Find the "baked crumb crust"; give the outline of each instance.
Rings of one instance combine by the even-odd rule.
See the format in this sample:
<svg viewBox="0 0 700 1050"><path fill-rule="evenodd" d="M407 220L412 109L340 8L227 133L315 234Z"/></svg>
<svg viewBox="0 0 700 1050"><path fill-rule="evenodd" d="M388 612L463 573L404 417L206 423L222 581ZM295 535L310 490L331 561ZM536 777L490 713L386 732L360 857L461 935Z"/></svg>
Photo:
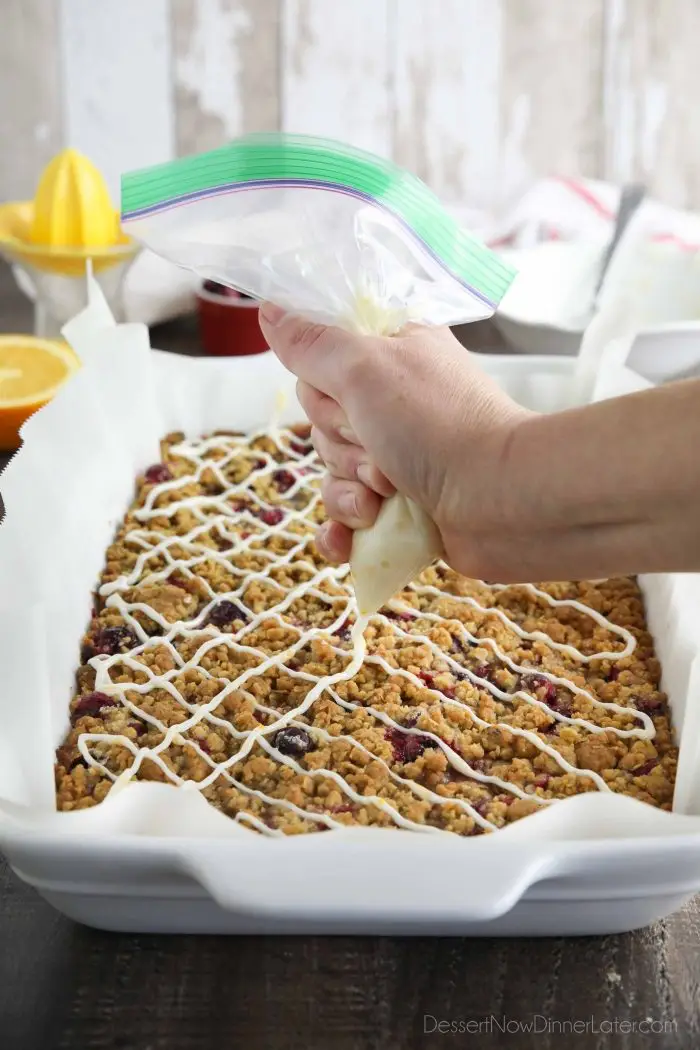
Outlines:
<svg viewBox="0 0 700 1050"><path fill-rule="evenodd" d="M368 657L352 679L328 685L284 727L268 728L307 700L320 678L344 672L353 656L350 631L355 615L347 569L327 567L312 540L324 513L319 497L321 468L308 441L308 427L245 438L223 433L193 443L174 433L162 442L162 460L139 477L134 500L110 548L84 639L67 735L55 754L57 805L63 812L93 806L105 799L116 777L131 769L136 780L204 782L203 796L222 812L265 834L297 834L346 825L399 826L469 835L495 830L556 800L590 790L617 791L670 810L677 761L666 698L659 690L659 672L638 586L633 579L498 588L465 578L438 563L371 621L365 635ZM624 629L637 644L624 656L625 638L608 624ZM572 600L592 609L598 621L573 605Z"/></svg>

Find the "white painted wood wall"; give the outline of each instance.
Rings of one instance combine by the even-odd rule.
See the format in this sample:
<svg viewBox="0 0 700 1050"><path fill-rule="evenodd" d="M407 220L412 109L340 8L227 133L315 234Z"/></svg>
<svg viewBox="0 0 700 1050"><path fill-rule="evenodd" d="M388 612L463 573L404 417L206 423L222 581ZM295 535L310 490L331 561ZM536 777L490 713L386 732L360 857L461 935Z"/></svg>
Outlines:
<svg viewBox="0 0 700 1050"><path fill-rule="evenodd" d="M580 174L620 180L641 176L661 198L678 205L700 207L700 0L69 0L2 0L0 20L0 199L30 196L42 165L65 143L85 151L103 170L116 194L120 171L215 146L245 131L282 129L337 137L396 159L422 176L446 201L478 208L499 208L540 174Z"/></svg>

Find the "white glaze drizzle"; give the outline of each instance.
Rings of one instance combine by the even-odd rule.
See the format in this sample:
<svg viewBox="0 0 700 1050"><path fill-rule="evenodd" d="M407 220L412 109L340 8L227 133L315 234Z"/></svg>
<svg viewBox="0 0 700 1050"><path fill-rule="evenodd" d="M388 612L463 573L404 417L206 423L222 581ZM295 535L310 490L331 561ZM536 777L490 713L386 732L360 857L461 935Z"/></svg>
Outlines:
<svg viewBox="0 0 700 1050"><path fill-rule="evenodd" d="M497 616L505 625L522 639L542 641L552 648L581 663L604 659L618 660L630 656L636 647L636 641L633 635L623 627L613 624L599 613L574 599L554 599L546 592L529 583L518 585L554 607L570 607L588 616L601 626L625 640L624 649L616 651L602 651L591 654L584 654L574 647L567 644L557 642L543 631L526 631L504 613L502 609L495 607L484 607L475 599L469 596L461 596L442 591L432 586L412 585L417 594L430 594L455 601L472 607L481 612ZM501 591L510 589L508 585L488 585L480 581L476 581L492 589Z"/></svg>
<svg viewBox="0 0 700 1050"><path fill-rule="evenodd" d="M492 638L475 636L461 624L460 633L469 642L490 647L499 660L514 672L526 676L539 677L566 688L574 694L585 698L594 705L605 710L641 720L644 727L626 730L615 728L616 735L623 738L633 736L650 740L655 732L652 719L645 713L611 702L602 701L570 680L538 668L525 668L514 661L502 650ZM503 691L494 683L477 675L438 648L427 636L406 632L397 624L393 624L394 630L403 636L429 645L435 655L439 655L454 670L467 675L470 680L481 688L487 688L501 700L510 701L514 696L541 708L552 718L565 724L580 725L594 733L605 733L610 727L600 726L585 719L566 716L554 710L544 702L521 689L510 692ZM444 617L425 611L421 611L415 616L438 623L444 623ZM415 611L413 607L397 602L392 602L403 612ZM371 662L375 658L368 655L367 660Z"/></svg>
<svg viewBox="0 0 700 1050"><path fill-rule="evenodd" d="M441 795L395 772L388 763L351 737L330 736L325 730L298 720L324 692L347 712L360 708L391 729L432 741L458 774L544 806L554 801L523 791L519 786L474 768L442 738L423 728L402 726L382 710L342 698L333 686L350 680L364 663L378 665L388 677L403 677L443 705L461 708L479 728L500 728L530 741L567 773L592 780L599 791L611 790L597 772L574 766L535 733L504 722L486 722L467 704L427 685L411 672L393 666L379 654L367 654L363 632L369 620L358 617L347 566L320 568L302 556L315 528L309 517L321 498L315 485L323 471L314 453L299 454L289 444L299 440L293 433L272 427L242 438L218 435L195 442L182 442L171 451L194 464L192 474L154 485L134 517L146 523L188 509L198 522L185 536L163 534L153 528L131 529L123 539L141 549L132 570L99 589L108 606L117 609L140 642L130 653L90 659L96 673L95 690L115 698L164 736L154 748L139 747L125 735L82 734L77 743L84 760L114 781L114 791L131 781L146 758L154 761L171 782L201 791L222 777L242 793L331 829L345 826L327 813L306 809L243 784L230 771L258 745L268 756L303 775L331 780L354 805L373 805L384 811L397 826L426 833L442 833L442 829L409 820L384 797L359 794L332 769L309 770L275 748L270 738L285 726L297 725L325 743L345 739L385 767L390 778L430 805L457 805L485 830L495 828L467 799ZM516 674L541 678L563 686L599 708L639 720L643 726L624 730L561 714L522 688L509 694L452 658L423 634L413 634L392 621L391 626L401 638L430 648L431 658L508 704L516 698L545 710L550 719L598 733L610 730L621 737L653 738L655 726L647 714L602 701L569 680L540 669L517 664L488 636L474 636L460 623L460 634L466 641L491 648L498 660ZM572 607L624 641L624 649L585 655L571 645L556 642L542 631L525 631L502 610L428 585L413 584L415 595L463 603L488 616L495 616L521 639L537 640L579 662L627 657L635 647L634 635L574 599L556 599L532 585L521 585L553 607ZM210 599L195 617L170 623L146 602L126 602L122 593L134 586L164 582L175 572L203 583ZM192 668L205 678L216 678L199 663L208 650L223 645L260 661L230 681L206 704L190 705L171 681ZM244 685L275 666L292 677L314 683L302 702L284 714L255 701ZM282 665L313 640L321 637L337 656L349 659L344 669L321 678ZM260 711L277 716L272 723L243 731L213 713L232 691L244 693ZM185 721L169 727L128 700L124 691L144 694L155 688L163 689L189 713ZM297 480L284 493L285 501L299 494L308 498L302 509L266 502L247 486L259 477L291 467ZM340 612L326 627L301 629L281 616L297 600L308 595ZM242 745L224 762L216 763L188 731L202 722L224 729ZM173 743L191 747L212 770L201 781L182 780L161 758ZM267 654L243 641L264 621L273 621L300 638L281 652ZM235 635L205 624L210 610L221 600L232 600L246 612L247 622ZM213 472L224 491L214 496L202 495L177 499L163 507L155 506L161 496L199 480L205 470ZM216 561L242 582L234 590L218 594L194 569L204 561ZM134 755L132 764L117 777L90 751L90 745L123 745ZM251 552L267 566L255 572L241 569L229 559L276 535L290 545L283 553L257 547ZM255 613L244 602L245 592L255 580L277 588L281 596L272 608ZM169 650L175 667L158 675L135 658L150 648L163 646ZM240 455L265 461L239 484L230 484L222 471ZM247 510L233 509L230 500L246 500L258 511L283 510L281 522L268 526ZM115 663L146 675L146 683L113 683L109 671ZM269 575L284 567L308 573L307 580L285 589ZM352 654L328 640L351 617L357 618L352 631ZM250 444L257 437L269 437L288 458L283 465ZM234 818L264 834L284 834L245 810ZM441 616L395 601L392 607L417 618L443 624ZM205 638L187 662L174 646L175 639ZM133 614L141 611L160 626L164 635L151 639ZM225 552L197 542L201 535L214 532L232 548ZM249 537L228 532L226 525L245 522ZM150 559L162 557L166 567L143 574ZM226 452L220 460L204 458L213 448ZM172 557L171 547L192 556ZM385 625L390 621L380 613L376 618ZM307 531L289 530L295 522ZM505 590L505 585L490 585L492 590Z"/></svg>

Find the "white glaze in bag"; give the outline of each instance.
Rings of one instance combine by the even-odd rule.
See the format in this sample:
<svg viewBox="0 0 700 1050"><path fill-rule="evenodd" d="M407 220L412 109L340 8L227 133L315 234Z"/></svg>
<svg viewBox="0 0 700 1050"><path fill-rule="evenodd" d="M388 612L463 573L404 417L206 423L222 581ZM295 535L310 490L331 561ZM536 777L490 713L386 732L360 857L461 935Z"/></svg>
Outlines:
<svg viewBox="0 0 700 1050"><path fill-rule="evenodd" d="M438 531L431 518L408 497L397 494L384 501L375 524L370 528L356 531L353 538L351 566L360 615L369 615L377 610L414 579L443 552Z"/></svg>

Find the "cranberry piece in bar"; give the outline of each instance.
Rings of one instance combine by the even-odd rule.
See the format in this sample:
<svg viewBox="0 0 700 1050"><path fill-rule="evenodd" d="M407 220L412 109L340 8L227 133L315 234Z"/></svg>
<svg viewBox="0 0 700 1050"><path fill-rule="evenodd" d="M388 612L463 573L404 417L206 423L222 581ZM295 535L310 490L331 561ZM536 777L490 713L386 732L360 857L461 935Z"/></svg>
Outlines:
<svg viewBox="0 0 700 1050"><path fill-rule="evenodd" d="M660 713L664 703L658 698L641 696L631 696L630 699L634 707L639 711L652 716Z"/></svg>
<svg viewBox="0 0 700 1050"><path fill-rule="evenodd" d="M277 488L280 492L286 492L295 484L296 480L295 477L289 470L276 470L272 476Z"/></svg>
<svg viewBox="0 0 700 1050"><path fill-rule="evenodd" d="M144 472L144 479L151 484L160 484L173 479L172 473L169 468L164 463L159 463L151 466Z"/></svg>
<svg viewBox="0 0 700 1050"><path fill-rule="evenodd" d="M96 654L109 655L114 655L118 653L122 653L134 648L138 645L138 641L132 630L125 626L110 626L102 629L98 634L95 640L94 646Z"/></svg>
<svg viewBox="0 0 700 1050"><path fill-rule="evenodd" d="M97 691L88 694L80 698L75 705L72 712L72 719L76 720L81 717L86 716L97 716L103 708L117 706L117 701L113 698L101 692Z"/></svg>
<svg viewBox="0 0 700 1050"><path fill-rule="evenodd" d="M385 731L385 737L392 745L395 761L403 763L412 762L422 754L428 748L434 748L438 746L430 737L403 732L399 729L391 727Z"/></svg>
<svg viewBox="0 0 700 1050"><path fill-rule="evenodd" d="M274 526L280 523L284 517L284 512L279 508L272 508L261 511L259 516L261 521L268 526Z"/></svg>
<svg viewBox="0 0 700 1050"><path fill-rule="evenodd" d="M648 775L658 764L658 759L650 759L646 763L632 770L633 775L638 777Z"/></svg>
<svg viewBox="0 0 700 1050"><path fill-rule="evenodd" d="M249 618L242 607L231 601L224 599L213 606L207 618L207 622L219 627L223 626L232 622L237 619L245 621Z"/></svg>
<svg viewBox="0 0 700 1050"><path fill-rule="evenodd" d="M292 451L301 456L308 456L313 450L313 444L304 442L300 440L290 441L290 447Z"/></svg>
<svg viewBox="0 0 700 1050"><path fill-rule="evenodd" d="M538 698L548 705L558 709L556 704L557 698L557 690L556 685L544 676L537 674L523 676L523 683L525 687L536 693L541 689L545 690L544 696Z"/></svg>
<svg viewBox="0 0 700 1050"><path fill-rule="evenodd" d="M273 746L283 754L292 757L301 757L314 748L312 736L302 727L289 726L279 730L274 736L273 741Z"/></svg>

